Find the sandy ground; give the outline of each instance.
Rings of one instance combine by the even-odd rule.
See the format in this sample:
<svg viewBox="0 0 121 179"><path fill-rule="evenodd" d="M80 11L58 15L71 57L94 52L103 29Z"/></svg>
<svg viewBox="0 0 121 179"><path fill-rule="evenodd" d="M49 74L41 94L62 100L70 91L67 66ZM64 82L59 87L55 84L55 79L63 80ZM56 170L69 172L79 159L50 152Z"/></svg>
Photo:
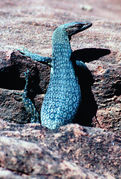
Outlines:
<svg viewBox="0 0 121 179"><path fill-rule="evenodd" d="M96 47L99 48L109 48L110 50L117 51L121 48L121 2L120 0L99 0L101 1L95 0L70 0L69 2L65 0L60 1L56 0L48 1L50 0L28 0L24 1L24 0L19 1L15 0L11 1L9 0L0 1L0 50L7 50L12 49L21 48L25 47L32 51L45 55L51 55L51 39L53 31L58 25L68 22L75 21L80 21L84 20L93 22L93 27L88 30L73 37L72 42L72 49Z"/></svg>

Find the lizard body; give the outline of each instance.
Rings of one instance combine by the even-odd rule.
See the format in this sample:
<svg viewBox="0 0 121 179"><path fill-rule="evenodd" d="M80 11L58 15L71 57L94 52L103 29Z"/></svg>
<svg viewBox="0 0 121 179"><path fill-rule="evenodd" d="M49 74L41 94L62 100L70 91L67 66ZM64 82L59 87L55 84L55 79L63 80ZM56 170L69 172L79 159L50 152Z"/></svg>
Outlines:
<svg viewBox="0 0 121 179"><path fill-rule="evenodd" d="M24 54L32 58L32 60L49 63L50 65L50 62L52 67L51 69L50 80L47 91L45 95L41 110L41 115L40 113L41 120L41 124L46 127L50 129L55 129L63 125L65 125L72 122L77 112L81 102L81 90L75 68L78 63L79 62L73 61L71 60L71 56L72 52L71 48L70 43L71 36L90 27L93 24L86 22L82 23L76 22L72 22L74 23L70 23L62 25L57 28L56 29L53 34L52 41L52 58L46 57L42 57L36 54L27 51L23 51ZM28 72L26 75L26 83L23 96L23 100L26 108L32 114L31 121L32 122L38 122L39 120L39 116L36 111L30 99L28 99L27 94ZM82 68L86 68L82 61Z"/></svg>

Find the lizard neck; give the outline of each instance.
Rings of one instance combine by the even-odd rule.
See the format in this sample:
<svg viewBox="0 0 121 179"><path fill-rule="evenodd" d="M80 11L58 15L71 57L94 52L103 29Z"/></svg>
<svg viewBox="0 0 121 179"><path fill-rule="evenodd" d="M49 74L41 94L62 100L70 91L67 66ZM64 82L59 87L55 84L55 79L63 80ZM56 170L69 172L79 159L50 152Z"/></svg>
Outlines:
<svg viewBox="0 0 121 179"><path fill-rule="evenodd" d="M69 61L71 56L71 52L72 52L69 39L67 32L62 28L58 28L54 31L52 39L52 56L53 56L55 60L54 59L54 63L61 61L63 61L63 62L68 60Z"/></svg>
<svg viewBox="0 0 121 179"><path fill-rule="evenodd" d="M61 80L61 76L66 76L63 78L67 79L69 76L69 74L74 74L73 66L72 63L70 59L71 59L71 55L72 51L71 48L70 43L66 43L62 44L63 43L57 43L59 44L54 44L53 47L53 54L52 67L53 67L51 71L52 78L53 77L55 77L55 75L57 79L60 78Z"/></svg>
<svg viewBox="0 0 121 179"><path fill-rule="evenodd" d="M54 64L59 63L57 64L61 63L59 64L68 63L70 60L71 55L72 51L71 48L70 43L55 43L57 44L53 44L53 50L52 55L54 59L53 62Z"/></svg>

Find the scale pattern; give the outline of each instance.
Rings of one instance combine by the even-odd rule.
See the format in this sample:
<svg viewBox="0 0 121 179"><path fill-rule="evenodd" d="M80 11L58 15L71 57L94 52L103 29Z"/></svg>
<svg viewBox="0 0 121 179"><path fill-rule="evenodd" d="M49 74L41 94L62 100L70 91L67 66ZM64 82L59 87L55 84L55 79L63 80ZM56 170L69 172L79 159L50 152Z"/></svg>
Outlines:
<svg viewBox="0 0 121 179"><path fill-rule="evenodd" d="M81 100L81 94L80 87L78 83L78 78L76 77L72 62L71 62L69 53L70 49L67 44L56 44L56 48L54 48L56 56L55 61L53 65L53 73L51 77L47 92L44 99L41 110L41 119L42 125L47 127L51 129L54 129L72 122L73 119L76 113Z"/></svg>
<svg viewBox="0 0 121 179"><path fill-rule="evenodd" d="M46 57L42 57L38 55L30 53L27 50L27 54L25 51L23 53L28 56L32 58L32 60L40 61L44 62L43 61L51 63L52 69L51 67L50 81L48 87L42 106L40 115L41 119L41 124L46 127L50 129L56 129L63 125L65 125L72 122L81 102L81 93L80 86L78 82L78 78L75 71L76 61L74 62L71 61L71 54L72 52L68 35L66 29L68 26L76 24L77 23L68 23L70 24L65 24L60 26L54 31L52 39L52 58ZM27 104L29 100L29 109L26 110L32 114L31 118L31 122L38 122L39 120L39 114L35 115L35 113L36 109L35 109L33 104L30 99L27 98L27 87L25 87L23 96L23 100L25 105L25 108L27 108ZM28 81L28 75L26 75L26 84Z"/></svg>
<svg viewBox="0 0 121 179"><path fill-rule="evenodd" d="M53 72L51 75L50 81L47 92L44 99L41 110L41 121L42 125L47 127L51 129L54 129L72 122L73 119L76 113L78 108L81 101L81 94L80 87L78 83L78 79L75 73L75 72L71 59L71 54L72 52L69 40L68 35L65 29L66 24L61 26L57 28L53 34L52 40L53 50L53 62L52 67L53 65Z"/></svg>

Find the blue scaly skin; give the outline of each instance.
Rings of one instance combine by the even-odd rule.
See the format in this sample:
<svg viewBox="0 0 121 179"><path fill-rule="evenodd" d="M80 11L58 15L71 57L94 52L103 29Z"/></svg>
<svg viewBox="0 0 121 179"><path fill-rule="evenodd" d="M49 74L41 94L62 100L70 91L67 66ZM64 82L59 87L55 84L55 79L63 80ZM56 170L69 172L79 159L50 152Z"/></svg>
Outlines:
<svg viewBox="0 0 121 179"><path fill-rule="evenodd" d="M71 49L70 42L71 36L88 28L92 25L91 23L87 22L73 22L71 23L65 24L58 27L54 32L52 38L52 58L40 56L27 51L23 51L23 53L27 56L31 57L31 59L37 61L42 62L51 63L52 68L51 69L50 80L47 91L45 95L41 110L41 115L40 113L42 127L43 126L44 126L50 129L55 129L72 122L76 114L81 103L81 91L80 86L78 80L78 76L76 75L75 66L81 64L76 61L76 60L72 62L71 59L71 55L72 51ZM23 100L25 105L25 107L31 114L31 122L39 122L39 116L33 104L29 98L27 97L27 93L28 73L27 71L26 78L26 83L23 96ZM81 61L82 67L83 68L87 68L85 64Z"/></svg>
<svg viewBox="0 0 121 179"><path fill-rule="evenodd" d="M52 58L48 57L44 57L37 54L31 52L26 49L20 50L21 49L17 49L22 53L23 53L24 56L26 56L30 57L33 61L42 62L46 63L51 66Z"/></svg>
<svg viewBox="0 0 121 179"><path fill-rule="evenodd" d="M24 105L24 106L26 110L30 116L31 120L31 123L35 123L33 122L38 123L40 122L40 116L34 105L30 99L29 99L27 94L28 92L27 87L28 89L28 84L29 70L27 70L27 72L25 74L26 84L25 85L24 92L22 96L23 101Z"/></svg>

